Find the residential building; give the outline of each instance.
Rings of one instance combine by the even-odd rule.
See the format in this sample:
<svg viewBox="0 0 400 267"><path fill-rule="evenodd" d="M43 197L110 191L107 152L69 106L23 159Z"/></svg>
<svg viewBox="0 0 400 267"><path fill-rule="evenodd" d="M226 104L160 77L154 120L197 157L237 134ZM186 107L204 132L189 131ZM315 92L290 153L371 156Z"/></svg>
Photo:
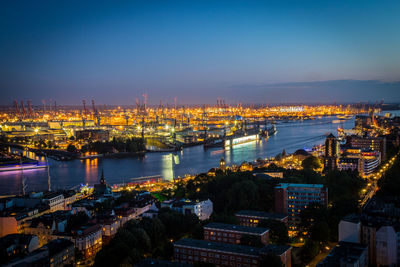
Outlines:
<svg viewBox="0 0 400 267"><path fill-rule="evenodd" d="M333 170L337 168L338 167L339 151L339 143L335 136L332 133L327 136L325 143L325 162L324 164L325 170Z"/></svg>
<svg viewBox="0 0 400 267"><path fill-rule="evenodd" d="M195 201L194 201L182 199L178 200L171 200L165 201L161 203L161 207L167 207L178 212L182 214L195 214L200 220L204 220L209 219L213 211L213 204L211 200Z"/></svg>
<svg viewBox="0 0 400 267"><path fill-rule="evenodd" d="M96 219L97 223L101 226L102 229L103 243L106 244L114 237L121 225L121 223L117 216L111 215L101 215L103 216L98 216Z"/></svg>
<svg viewBox="0 0 400 267"><path fill-rule="evenodd" d="M368 250L367 246L355 243L340 241L336 247L332 249L328 256L324 258L321 262L317 264L317 267L331 267L335 266L344 267L365 267L369 266L368 263Z"/></svg>
<svg viewBox="0 0 400 267"><path fill-rule="evenodd" d="M341 171L348 171L346 170L354 171L358 171L361 165L360 161L362 160L359 158L341 157L339 160L338 165L338 169Z"/></svg>
<svg viewBox="0 0 400 267"><path fill-rule="evenodd" d="M22 232L24 225L25 221L29 220L33 218L38 217L50 211L49 205L42 202L42 199L26 196L19 196L6 200L0 207L0 237L7 235L7 234L18 233Z"/></svg>
<svg viewBox="0 0 400 267"><path fill-rule="evenodd" d="M154 203L150 206L149 210L148 210L140 215L142 218L145 217L150 218L154 218L158 216L158 209Z"/></svg>
<svg viewBox="0 0 400 267"><path fill-rule="evenodd" d="M268 244L269 240L269 229L267 228L253 227L238 225L219 223L212 222L204 226L204 240L214 241L219 242L235 244L240 244L242 236L247 235L253 236L259 239L262 244Z"/></svg>
<svg viewBox="0 0 400 267"><path fill-rule="evenodd" d="M397 237L395 229L391 226L381 226L376 233L376 261L378 266L397 266Z"/></svg>
<svg viewBox="0 0 400 267"><path fill-rule="evenodd" d="M361 176L367 176L374 172L381 162L381 153L378 151L371 151L370 149L352 148L346 148L342 150L342 154L339 160L338 167L339 170L345 170L358 171Z"/></svg>
<svg viewBox="0 0 400 267"><path fill-rule="evenodd" d="M238 220L240 224L240 225L253 227L257 227L260 221L263 220L276 220L285 223L287 226L288 220L288 215L281 213L270 213L261 211L247 210L242 210L236 213L235 214L235 215Z"/></svg>
<svg viewBox="0 0 400 267"><path fill-rule="evenodd" d="M133 266L138 267L191 267L194 265L190 264L186 264L177 262L173 262L165 260L156 259L152 258L145 258Z"/></svg>
<svg viewBox="0 0 400 267"><path fill-rule="evenodd" d="M44 249L38 249L28 254L21 257L16 258L2 265L4 267L22 267L20 266L29 267L50 267L49 262L49 251Z"/></svg>
<svg viewBox="0 0 400 267"><path fill-rule="evenodd" d="M135 218L135 209L131 207L127 206L125 207L120 207L115 209L115 213L120 221L121 227L128 221Z"/></svg>
<svg viewBox="0 0 400 267"><path fill-rule="evenodd" d="M373 151L369 152L363 152L362 154L361 161L359 169L360 174L364 175L362 176L367 176L371 174L377 169L381 162L381 153L378 151Z"/></svg>
<svg viewBox="0 0 400 267"><path fill-rule="evenodd" d="M20 256L24 256L36 250L39 246L39 242L38 237L34 235L24 234L10 234L0 238L0 247L2 255L6 255L7 259L3 261L6 262Z"/></svg>
<svg viewBox="0 0 400 267"><path fill-rule="evenodd" d="M102 229L100 225L96 224L88 224L77 229L72 232L72 240L75 244L75 247L84 258L86 259L94 257L99 250L101 249L102 245Z"/></svg>
<svg viewBox="0 0 400 267"><path fill-rule="evenodd" d="M43 201L49 205L50 207L50 212L53 212L59 210L64 210L65 206L64 197L63 193L56 193L58 192L51 193L53 192L49 192L43 195Z"/></svg>
<svg viewBox="0 0 400 267"><path fill-rule="evenodd" d="M247 246L236 245L225 243L210 242L205 240L186 239L182 239L174 242L174 260L180 263L187 263L192 264L198 262L205 262L214 264L217 266L241 266L258 267L260 262L259 248L255 248Z"/></svg>
<svg viewBox="0 0 400 267"><path fill-rule="evenodd" d="M52 267L64 266L68 265L72 266L74 264L75 258L74 243L67 239L55 239L44 246L44 247L40 248L48 251L48 256L49 266Z"/></svg>
<svg viewBox="0 0 400 267"><path fill-rule="evenodd" d="M205 240L198 240L185 238L174 242L174 260L177 262L187 264L192 264L198 262L204 262L213 264L218 267L221 266L254 267L259 266L264 255L271 253L279 257L285 267L291 267L291 246L286 246L270 245L260 248L238 245L227 243L214 242Z"/></svg>
<svg viewBox="0 0 400 267"><path fill-rule="evenodd" d="M75 191L71 190L69 191L63 192L64 198L64 210L71 210L72 206L72 204L78 200L78 196Z"/></svg>
<svg viewBox="0 0 400 267"><path fill-rule="evenodd" d="M289 214L288 215L289 234L297 230L297 226L300 222L300 218L299 216L302 210L308 207L312 203L317 203L327 208L328 202L328 189L321 184L298 184L282 183L275 187L275 211L279 213Z"/></svg>
<svg viewBox="0 0 400 267"><path fill-rule="evenodd" d="M347 215L339 224L339 241L348 241L366 246L368 251L368 264L374 266L394 266L399 265L400 261L400 198L387 197L383 198L373 197L364 208L361 215Z"/></svg>
<svg viewBox="0 0 400 267"><path fill-rule="evenodd" d="M366 137L355 135L351 135L346 137L346 145L353 148L369 149L372 151L379 151L383 160L387 159L386 158L386 138L384 137Z"/></svg>
<svg viewBox="0 0 400 267"><path fill-rule="evenodd" d="M287 245L281 245L271 244L264 247L260 250L260 254L263 255L271 254L275 255L279 257L284 267L291 267L291 253L292 247Z"/></svg>
<svg viewBox="0 0 400 267"><path fill-rule="evenodd" d="M360 216L355 214L350 214L345 217L340 221L338 226L339 230L339 241L349 242L354 243L361 243L361 225Z"/></svg>
<svg viewBox="0 0 400 267"><path fill-rule="evenodd" d="M71 211L56 211L56 212L45 214L41 216L26 222L26 224L23 230L24 233L29 234L38 235L40 247L46 244L51 240L54 239L53 236L66 231L67 224L69 216L71 215Z"/></svg>

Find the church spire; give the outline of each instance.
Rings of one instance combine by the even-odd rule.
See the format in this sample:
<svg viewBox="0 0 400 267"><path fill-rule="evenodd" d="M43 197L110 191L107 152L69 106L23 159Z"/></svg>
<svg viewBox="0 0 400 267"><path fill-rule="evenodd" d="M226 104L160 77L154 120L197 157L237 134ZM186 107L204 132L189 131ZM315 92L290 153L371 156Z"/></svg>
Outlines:
<svg viewBox="0 0 400 267"><path fill-rule="evenodd" d="M104 172L103 168L102 170L100 182L100 184L105 184Z"/></svg>

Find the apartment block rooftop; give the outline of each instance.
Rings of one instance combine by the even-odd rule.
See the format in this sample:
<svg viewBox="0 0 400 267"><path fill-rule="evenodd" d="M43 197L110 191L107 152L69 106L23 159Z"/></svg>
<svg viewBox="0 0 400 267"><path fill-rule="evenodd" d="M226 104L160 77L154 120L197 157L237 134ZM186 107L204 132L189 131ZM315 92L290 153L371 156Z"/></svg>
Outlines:
<svg viewBox="0 0 400 267"><path fill-rule="evenodd" d="M322 188L325 186L322 184L308 184L286 183L281 183L275 188L281 188L298 187L315 188Z"/></svg>
<svg viewBox="0 0 400 267"><path fill-rule="evenodd" d="M215 229L228 231L232 232L236 232L248 234L263 234L269 231L269 229L267 228L255 227L251 227L238 225L221 223L212 222L204 226L204 229Z"/></svg>
<svg viewBox="0 0 400 267"><path fill-rule="evenodd" d="M221 251L229 253L239 254L246 255L251 255L258 256L259 254L260 249L258 248L247 246L237 245L226 243L212 242L203 240L199 240L195 239L185 238L186 239L182 239L175 242L174 245L192 248L196 248L209 250L216 251Z"/></svg>
<svg viewBox="0 0 400 267"><path fill-rule="evenodd" d="M279 213L272 213L260 211L248 210L242 210L234 214L237 216L243 216L259 218L273 219L277 219L281 220L286 218L289 217L285 214Z"/></svg>

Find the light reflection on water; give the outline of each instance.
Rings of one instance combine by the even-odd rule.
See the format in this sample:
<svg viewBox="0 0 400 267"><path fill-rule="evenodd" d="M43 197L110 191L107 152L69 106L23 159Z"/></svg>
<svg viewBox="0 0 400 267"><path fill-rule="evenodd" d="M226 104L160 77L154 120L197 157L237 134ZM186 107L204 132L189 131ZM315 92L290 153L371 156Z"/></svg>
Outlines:
<svg viewBox="0 0 400 267"><path fill-rule="evenodd" d="M301 148L323 143L325 136L331 132L336 135L339 124L331 123L337 117L326 117L312 121L281 123L277 124L278 133L267 140L262 139L257 141L238 145L226 150L219 148L205 149L201 146L190 147L178 152L168 153L149 153L144 156L132 158L100 158L60 162L49 159L51 177L53 189L62 188L69 188L82 183L94 184L98 181L103 167L106 180L109 184L127 182L131 179L144 176L161 175L169 180L175 177L203 172L207 172L210 168L219 166L220 158L224 157L227 165L240 164L244 161L251 161L261 158L274 156L284 149L289 153ZM0 173L0 194L16 193L20 191L21 172ZM24 171L24 175L27 179L28 190L42 190L47 188L47 172L44 168L40 170ZM345 130L354 127L354 118L343 123ZM43 156L39 161L44 161Z"/></svg>

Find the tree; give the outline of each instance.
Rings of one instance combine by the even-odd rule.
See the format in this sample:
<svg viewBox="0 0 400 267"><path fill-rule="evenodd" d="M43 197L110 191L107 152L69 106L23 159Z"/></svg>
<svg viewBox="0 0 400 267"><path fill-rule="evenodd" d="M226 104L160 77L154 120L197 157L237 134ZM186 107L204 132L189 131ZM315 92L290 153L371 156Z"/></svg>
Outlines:
<svg viewBox="0 0 400 267"><path fill-rule="evenodd" d="M129 247L135 247L139 246L139 241L133 233L123 228L121 229L120 229L111 241L110 244L121 242L125 244Z"/></svg>
<svg viewBox="0 0 400 267"><path fill-rule="evenodd" d="M325 243L329 241L330 237L330 229L328 223L323 221L318 221L320 222L316 222L313 226L312 225L309 231L310 239L324 244Z"/></svg>
<svg viewBox="0 0 400 267"><path fill-rule="evenodd" d="M89 151L89 146L88 145L84 145L82 146L80 151L82 152L80 153L85 153Z"/></svg>
<svg viewBox="0 0 400 267"><path fill-rule="evenodd" d="M260 267L282 267L283 265L281 260L280 257L275 255L271 253L269 253L267 254L262 256L260 262Z"/></svg>
<svg viewBox="0 0 400 267"><path fill-rule="evenodd" d="M42 149L47 147L47 145L45 141L41 139L40 138L38 145L41 149L42 147Z"/></svg>
<svg viewBox="0 0 400 267"><path fill-rule="evenodd" d="M231 224L239 224L239 222L236 216L232 215L225 214L221 214L213 213L211 216L211 220L214 222L224 223Z"/></svg>
<svg viewBox="0 0 400 267"><path fill-rule="evenodd" d="M284 244L289 242L290 240L288 236L288 231L286 225L282 222L275 220L261 220L258 225L258 227L270 228L270 233L269 235L271 242L279 244Z"/></svg>
<svg viewBox="0 0 400 267"><path fill-rule="evenodd" d="M148 218L144 218L140 221L139 226L144 229L149 236L151 240L151 242L153 246L157 246L164 240L165 234L165 227L161 221L157 218L151 218L153 219Z"/></svg>
<svg viewBox="0 0 400 267"><path fill-rule="evenodd" d="M128 257L131 250L128 245L122 242L114 242L113 246L110 244L106 246L96 254L94 265L95 266L101 267L112 266L117 266L127 257Z"/></svg>
<svg viewBox="0 0 400 267"><path fill-rule="evenodd" d="M308 157L302 161L302 165L303 169L310 170L315 170L313 171L320 169L322 166L321 162L318 157L312 156L310 156Z"/></svg>
<svg viewBox="0 0 400 267"><path fill-rule="evenodd" d="M304 266L312 260L319 252L319 247L317 243L311 240L307 240L304 246L302 247L300 255L301 260L304 265Z"/></svg>
<svg viewBox="0 0 400 267"><path fill-rule="evenodd" d="M233 211L235 210L248 209L252 207L257 205L258 201L258 197L257 188L256 184L250 180L246 180L235 184L229 189L227 193L227 197L228 203L226 204L226 208Z"/></svg>
<svg viewBox="0 0 400 267"><path fill-rule="evenodd" d="M75 228L85 224L89 221L89 217L85 212L81 211L76 214L72 215L68 218L67 225L66 230L67 228L67 232Z"/></svg>
<svg viewBox="0 0 400 267"><path fill-rule="evenodd" d="M76 152L76 147L74 145L70 144L67 146L67 152L71 152L72 153Z"/></svg>
<svg viewBox="0 0 400 267"><path fill-rule="evenodd" d="M146 232L146 231L141 228L136 228L138 227L130 229L129 230L135 237L138 241L139 247L138 245L139 250L143 251L145 253L150 251L151 249L151 241L149 236Z"/></svg>
<svg viewBox="0 0 400 267"><path fill-rule="evenodd" d="M303 209L300 214L302 228L306 231L309 231L310 227L316 222L320 222L322 221L324 222L329 221L329 211L323 206L319 203L313 202L315 203L310 203L307 208Z"/></svg>

